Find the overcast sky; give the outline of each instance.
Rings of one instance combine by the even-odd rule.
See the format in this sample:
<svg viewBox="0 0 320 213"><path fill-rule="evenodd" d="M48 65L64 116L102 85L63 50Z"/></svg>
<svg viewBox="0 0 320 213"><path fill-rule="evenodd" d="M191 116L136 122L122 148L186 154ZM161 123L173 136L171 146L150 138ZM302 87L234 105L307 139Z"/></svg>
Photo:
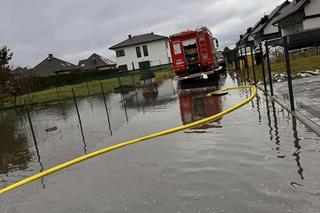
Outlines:
<svg viewBox="0 0 320 213"><path fill-rule="evenodd" d="M256 23L263 15L267 14L284 0L125 0L8 0L0 0L1 11L0 16L0 46L7 45L14 53L14 58L11 63L15 66L34 66L46 57L48 53L53 53L57 57L75 63L79 60L88 57L94 52L114 60L114 53L108 50L109 47L127 38L128 33L134 35L151 32L165 36L188 29L193 29L200 26L208 26L219 40L221 47L232 45L236 42L240 34L245 32L247 28Z"/></svg>

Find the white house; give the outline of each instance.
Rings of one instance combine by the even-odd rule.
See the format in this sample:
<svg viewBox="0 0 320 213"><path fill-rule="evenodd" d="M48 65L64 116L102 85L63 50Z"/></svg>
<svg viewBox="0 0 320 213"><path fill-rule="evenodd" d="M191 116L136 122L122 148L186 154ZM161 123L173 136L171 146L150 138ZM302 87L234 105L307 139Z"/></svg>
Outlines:
<svg viewBox="0 0 320 213"><path fill-rule="evenodd" d="M276 27L277 26L281 27L282 35L285 36L290 35L294 33L313 29L320 28L320 0L293 0L290 5L285 8L275 20L273 23Z"/></svg>
<svg viewBox="0 0 320 213"><path fill-rule="evenodd" d="M168 42L168 37L154 34L155 33L149 33L145 34L133 36L129 35L127 39L109 48L110 50L114 50L116 53L116 58L118 66L121 70L125 71L138 69L142 69L147 67L151 67L163 65L171 63L171 60Z"/></svg>

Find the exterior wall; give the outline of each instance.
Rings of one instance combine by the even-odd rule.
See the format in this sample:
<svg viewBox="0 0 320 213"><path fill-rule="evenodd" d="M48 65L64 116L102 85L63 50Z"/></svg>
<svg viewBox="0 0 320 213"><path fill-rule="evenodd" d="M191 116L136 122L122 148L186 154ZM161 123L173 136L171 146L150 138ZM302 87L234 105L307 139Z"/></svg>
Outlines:
<svg viewBox="0 0 320 213"><path fill-rule="evenodd" d="M290 35L294 33L303 31L303 25L301 22L300 24L292 25L285 27L281 29L282 31L282 36L285 36Z"/></svg>
<svg viewBox="0 0 320 213"><path fill-rule="evenodd" d="M115 66L105 66L107 67L102 67L98 68L99 71L108 70L113 70L117 67Z"/></svg>
<svg viewBox="0 0 320 213"><path fill-rule="evenodd" d="M318 18L307 19L303 22L304 30L312 29L316 28L320 28L320 17L316 17Z"/></svg>
<svg viewBox="0 0 320 213"><path fill-rule="evenodd" d="M254 41L254 38L251 34L248 38L248 41Z"/></svg>
<svg viewBox="0 0 320 213"><path fill-rule="evenodd" d="M279 32L279 28L277 26L273 26L272 23L272 19L266 26L264 29L264 32L262 32L266 35L267 34L277 33Z"/></svg>
<svg viewBox="0 0 320 213"><path fill-rule="evenodd" d="M320 1L318 0L313 0L304 8L305 10L305 16L308 16L320 14ZM304 29L306 30L315 28L319 28L320 26L320 17L318 17L316 18L308 19L304 20L303 25L304 25Z"/></svg>
<svg viewBox="0 0 320 213"><path fill-rule="evenodd" d="M305 6L305 14L306 16L315 15L320 13L320 1L318 0L312 0L309 4Z"/></svg>
<svg viewBox="0 0 320 213"><path fill-rule="evenodd" d="M134 62L134 67L135 69L139 69L139 62L148 61L150 61L150 65L153 66L157 66L165 64L171 63L170 57L171 58L170 54L168 50L167 40L161 40L159 41L155 41L153 42L140 44L128 47L116 49L117 50L119 50L124 49L125 53L125 56L116 58L118 67L119 66L123 65L127 65L128 69L129 70L133 70L132 62L133 64ZM143 45L147 45L148 51L148 56L144 56L143 49ZM140 47L141 51L141 56L139 59L137 56L136 51L136 47Z"/></svg>

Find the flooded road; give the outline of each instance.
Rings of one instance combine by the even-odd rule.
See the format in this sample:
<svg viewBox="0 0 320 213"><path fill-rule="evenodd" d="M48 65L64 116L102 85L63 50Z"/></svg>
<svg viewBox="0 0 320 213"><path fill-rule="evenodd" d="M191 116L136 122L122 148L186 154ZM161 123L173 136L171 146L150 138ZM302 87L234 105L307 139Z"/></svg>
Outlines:
<svg viewBox="0 0 320 213"><path fill-rule="evenodd" d="M0 212L78 212L182 212L320 212L320 139L303 125L280 107L259 94L251 103L213 123L182 132L158 138L123 148L87 161L10 192L0 197ZM91 152L107 146L194 121L217 113L243 100L250 95L248 90L235 90L224 96L214 97L206 97L207 92L221 88L239 85L239 81L232 72L221 76L219 83L202 88L178 91L174 82L167 80L154 87L146 87L138 90L138 96L131 92L123 96L119 94L109 94L106 99L110 115L111 133L102 96L85 98L78 101L83 129L83 136L79 127L76 110L73 101L37 108L31 111L32 119L35 129L36 141L32 136L25 112L6 112L1 115L0 188L18 180L83 154ZM45 132L46 128L57 126L57 131Z"/></svg>

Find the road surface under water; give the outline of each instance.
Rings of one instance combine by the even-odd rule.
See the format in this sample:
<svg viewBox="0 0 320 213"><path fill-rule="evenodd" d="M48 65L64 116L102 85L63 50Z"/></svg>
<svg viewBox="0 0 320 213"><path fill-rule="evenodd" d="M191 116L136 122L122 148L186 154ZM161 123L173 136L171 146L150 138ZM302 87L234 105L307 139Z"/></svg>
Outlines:
<svg viewBox="0 0 320 213"><path fill-rule="evenodd" d="M191 212L320 212L320 139L307 128L279 106L268 100L260 93L251 103L213 123L182 132L154 139L120 149L84 162L0 196L0 212L51 212L55 213L66 212L70 213L89 212L162 212L166 213ZM85 153L91 152L107 146L200 119L217 113L243 100L250 95L249 90L235 90L225 96L209 98L204 96L207 92L222 87L236 86L240 82L233 72L221 76L219 84L204 88L181 91L177 93L173 82L169 79L157 87L148 87L138 90L138 96L131 93L125 95L126 103L119 94L109 94L107 100L111 121L112 137L109 130L105 109L102 97L87 98L79 100L79 106L84 133L82 138L73 102L40 107L32 111L32 118L35 126L36 142L32 139L25 113L13 117L14 112L9 112L1 118L10 118L6 129L3 124L0 132L7 132L1 139L0 178L1 187ZM49 133L44 131L51 126L57 126L59 130Z"/></svg>

